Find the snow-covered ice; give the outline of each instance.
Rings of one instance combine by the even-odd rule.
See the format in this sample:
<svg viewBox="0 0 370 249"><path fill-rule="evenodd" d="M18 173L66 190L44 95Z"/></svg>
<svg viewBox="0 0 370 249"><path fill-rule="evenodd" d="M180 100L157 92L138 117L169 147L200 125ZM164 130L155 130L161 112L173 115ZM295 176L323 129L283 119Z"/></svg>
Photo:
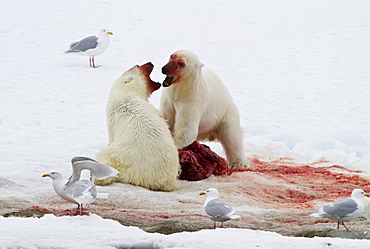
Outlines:
<svg viewBox="0 0 370 249"><path fill-rule="evenodd" d="M55 169L67 176L70 172L70 159L77 155L93 157L108 144L105 115L105 106L111 84L121 73L134 65L150 61L155 65L152 80L162 81L161 67L166 63L170 54L179 49L192 49L204 63L218 73L228 87L240 111L247 157L268 161L287 157L298 163L311 163L325 159L332 164L342 165L349 169L359 169L369 176L370 152L370 89L369 85L370 37L370 2L366 0L350 1L344 0L308 1L294 0L278 1L268 0L258 1L246 0L224 1L172 1L166 0L146 1L70 1L41 0L20 1L2 0L0 14L0 164L1 170L0 181L2 213L35 205L41 206L56 202L50 182L40 176ZM112 247L197 248L323 248L365 248L367 241L335 239L309 239L284 237L278 234L244 229L206 230L193 233L182 233L170 235L148 234L134 227L124 227L113 221L103 219L96 215L88 217L58 217L47 215L42 218L0 218L0 248L108 248ZM86 58L63 54L71 42L95 33L100 27L112 30L111 44L107 51L99 57L97 69L88 68ZM103 189L109 192L131 194L136 191L135 187L114 185ZM150 193L151 203L171 201L170 193ZM153 94L150 102L158 108L161 89ZM211 142L211 148L223 156L221 145ZM192 188L202 190L210 187L197 181ZM171 194L186 195L185 190ZM188 194L186 198L197 199Z"/></svg>
<svg viewBox="0 0 370 249"><path fill-rule="evenodd" d="M321 248L368 248L368 241L364 240L349 240L334 238L317 238L313 239L303 238L285 237L275 233L268 232L237 229L232 229L204 230L194 233L185 232L170 235L154 234L148 234L135 227L124 227L115 221L109 220L105 220L96 215L73 217L56 217L52 215L46 215L41 218L17 218L9 219L0 217L1 226L0 227L2 242L1 248L25 248L29 249L48 248L84 248L89 249L102 248L106 249L117 248L208 248L262 248L266 249L271 248L291 249L300 248L304 249ZM23 234L20 237L19 230L23 230Z"/></svg>

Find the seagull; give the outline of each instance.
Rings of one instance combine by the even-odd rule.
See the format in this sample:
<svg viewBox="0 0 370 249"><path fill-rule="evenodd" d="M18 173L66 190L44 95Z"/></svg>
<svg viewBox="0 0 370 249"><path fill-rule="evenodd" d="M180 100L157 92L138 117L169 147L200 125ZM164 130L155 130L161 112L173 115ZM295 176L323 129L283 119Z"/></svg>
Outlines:
<svg viewBox="0 0 370 249"><path fill-rule="evenodd" d="M89 59L90 67L97 68L95 65L94 57L103 53L108 47L110 43L109 35L113 35L113 33L105 29L100 29L97 35L89 36L77 42L75 42L70 45L70 49L65 52L66 53L74 53L82 55L89 56Z"/></svg>
<svg viewBox="0 0 370 249"><path fill-rule="evenodd" d="M97 197L97 190L95 185L91 180L91 174L89 170L82 170L81 172L81 176L79 181L75 182L72 191L72 195L74 199L78 202L79 206L79 213L81 216L83 208L83 204L89 204L95 201Z"/></svg>
<svg viewBox="0 0 370 249"><path fill-rule="evenodd" d="M351 194L351 198L346 199L321 207L318 212L310 215L310 216L318 218L327 218L338 221L337 226L338 230L340 224L345 227L348 232L350 230L345 226L344 221L351 221L359 217L363 213L365 206L365 202L364 204L365 198L363 197L370 197L370 195L365 193L362 189L354 189Z"/></svg>
<svg viewBox="0 0 370 249"><path fill-rule="evenodd" d="M53 187L56 193L62 198L70 202L78 204L78 211L82 204L73 197L73 190L75 183L80 180L81 172L83 170L89 170L92 176L100 180L110 177L116 177L118 173L117 170L107 165L101 164L94 160L90 158L86 157L75 157L71 160L73 172L68 180L63 180L62 174L54 171L47 174L42 175L42 177L48 177L52 178L53 182Z"/></svg>
<svg viewBox="0 0 370 249"><path fill-rule="evenodd" d="M223 222L230 220L240 219L240 216L235 214L235 212L231 206L227 203L224 201L219 199L219 193L217 189L213 188L209 188L204 192L200 192L199 195L206 195L205 203L204 204L205 211L209 218L214 221L214 229L216 229L216 221L221 222L221 228L223 228Z"/></svg>

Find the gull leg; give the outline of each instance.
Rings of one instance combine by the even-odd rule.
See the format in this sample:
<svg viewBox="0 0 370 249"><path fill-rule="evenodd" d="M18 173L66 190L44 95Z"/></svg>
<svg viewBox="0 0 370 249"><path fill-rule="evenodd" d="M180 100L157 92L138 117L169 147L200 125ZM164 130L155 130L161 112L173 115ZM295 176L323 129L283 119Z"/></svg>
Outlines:
<svg viewBox="0 0 370 249"><path fill-rule="evenodd" d="M77 207L75 215L78 215L80 211L80 204L78 204L78 207Z"/></svg>
<svg viewBox="0 0 370 249"><path fill-rule="evenodd" d="M82 204L78 204L77 211L76 209L76 214L74 215L82 215L83 205Z"/></svg>
<svg viewBox="0 0 370 249"><path fill-rule="evenodd" d="M93 58L89 57L89 66L92 67L92 59Z"/></svg>
<svg viewBox="0 0 370 249"><path fill-rule="evenodd" d="M93 68L99 68L101 66L96 66L95 64L95 60L93 56L92 58L93 66Z"/></svg>
<svg viewBox="0 0 370 249"><path fill-rule="evenodd" d="M344 223L342 220L341 224L345 227L347 231L350 231Z"/></svg>
<svg viewBox="0 0 370 249"><path fill-rule="evenodd" d="M340 221L338 221L337 224L337 229L339 229Z"/></svg>

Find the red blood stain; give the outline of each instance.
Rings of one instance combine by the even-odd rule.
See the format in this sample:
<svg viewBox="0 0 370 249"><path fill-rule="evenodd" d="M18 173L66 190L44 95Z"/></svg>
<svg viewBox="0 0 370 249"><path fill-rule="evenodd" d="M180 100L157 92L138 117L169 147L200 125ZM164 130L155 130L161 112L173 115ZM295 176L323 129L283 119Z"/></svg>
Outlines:
<svg viewBox="0 0 370 249"><path fill-rule="evenodd" d="M150 75L150 74L152 71L154 67L154 66L151 62L147 62L149 63L146 63L140 66L139 67L143 75L148 75L146 76Z"/></svg>
<svg viewBox="0 0 370 249"><path fill-rule="evenodd" d="M229 202L235 207L247 205L245 212L249 212L248 206L260 208L269 212L258 213L253 216L245 215L240 221L243 227L247 227L251 224L256 224L263 230L270 230L270 222L274 222L274 226L286 229L288 225L293 233L304 226L308 227L318 223L327 223L333 221L322 219L314 219L307 221L308 214L317 211L318 206L349 197L353 189L360 188L366 192L370 192L370 179L360 171L347 169L339 165L330 165L330 162L324 160L310 164L299 164L288 158L283 158L270 162L265 162L254 157L250 162L250 168L246 169L223 171L223 175L218 176L205 184L215 181L225 186L225 190L234 190L230 200L236 202ZM90 204L84 212L97 214L104 217L114 217L141 222L157 222L170 219L177 219L196 220L207 219L202 213L202 208L199 208L199 212L189 213L185 210L171 209L163 209L164 211L153 210L149 209L141 210L124 206L119 203L111 204L103 202ZM59 206L62 200L57 203L52 203L53 209L49 209L38 207L31 207L42 213L52 213L56 215L74 215L77 209L54 209ZM179 200L180 203L194 203L191 201ZM193 151L206 148L197 146ZM264 221L267 214L269 222ZM195 200L194 206L199 205ZM331 166L321 166L325 164Z"/></svg>
<svg viewBox="0 0 370 249"><path fill-rule="evenodd" d="M142 74L143 75L145 76L147 83L147 88L150 93L152 93L157 90L161 87L161 84L153 81L151 80L150 75L154 67L154 65L150 62L147 63L140 66L138 66Z"/></svg>
<svg viewBox="0 0 370 249"><path fill-rule="evenodd" d="M259 187L258 196L263 200L264 204L269 203L275 203L276 208L298 208L303 209L310 208L318 202L328 202L344 198L349 198L353 189L360 188L366 192L370 190L370 180L360 175L361 171L350 170L338 165L318 167L319 162L309 165L304 165L296 164L291 160L284 158L271 162L265 162L255 158L250 161L251 168L243 170L233 170L232 173L239 172L252 172L263 175L269 179L282 182L279 186L273 186L256 183ZM253 191L246 191L246 194L253 196Z"/></svg>
<svg viewBox="0 0 370 249"><path fill-rule="evenodd" d="M178 69L179 69L179 65L185 65L184 61L180 58L182 57L176 54L172 54L167 64L163 66L166 72L165 74L167 75L171 75L175 74Z"/></svg>
<svg viewBox="0 0 370 249"><path fill-rule="evenodd" d="M90 205L89 208L84 210L81 215L87 216L93 213L102 216L108 216L124 218L129 220L133 220L141 222L159 222L170 219L192 217L196 219L200 217L205 217L205 215L197 214L177 214L166 212L148 212L147 210L143 211L125 210L114 208L109 208L108 206L99 204L101 205ZM32 207L25 208L18 211L21 212L26 210L33 209L40 213L45 214L53 214L57 216L76 216L80 214L77 211L77 209L59 209L53 208L49 209L43 208L39 206L30 206Z"/></svg>

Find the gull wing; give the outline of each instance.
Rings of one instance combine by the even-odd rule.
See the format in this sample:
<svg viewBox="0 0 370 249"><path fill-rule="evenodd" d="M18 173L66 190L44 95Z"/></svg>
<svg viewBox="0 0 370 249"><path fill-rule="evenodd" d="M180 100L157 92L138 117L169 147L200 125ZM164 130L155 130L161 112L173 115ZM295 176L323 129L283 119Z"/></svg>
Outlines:
<svg viewBox="0 0 370 249"><path fill-rule="evenodd" d="M77 198L84 195L88 192L89 192L94 199L97 197L97 191L95 186L91 181L85 180L80 180L75 183L74 186L72 193L73 198Z"/></svg>
<svg viewBox="0 0 370 249"><path fill-rule="evenodd" d="M228 214L233 211L233 208L227 203L219 199L214 199L210 201L209 201L205 207L206 214L212 217L216 217L217 218L222 217Z"/></svg>
<svg viewBox="0 0 370 249"><path fill-rule="evenodd" d="M79 180L80 179L81 171L85 169L90 171L91 175L97 179L100 180L110 177L116 177L119 172L115 169L109 166L104 164L100 164L100 163L90 158L86 157L75 157L71 159L73 172L66 185L67 186Z"/></svg>
<svg viewBox="0 0 370 249"><path fill-rule="evenodd" d="M336 217L343 218L352 213L358 209L358 204L352 199L346 199L334 203L330 205L327 205L322 208L322 211L325 212L325 216L323 217Z"/></svg>
<svg viewBox="0 0 370 249"><path fill-rule="evenodd" d="M89 36L77 42L72 43L70 46L70 50L66 51L66 53L77 52L84 52L90 49L92 49L96 48L98 44L97 39L98 41L98 37L94 36Z"/></svg>

